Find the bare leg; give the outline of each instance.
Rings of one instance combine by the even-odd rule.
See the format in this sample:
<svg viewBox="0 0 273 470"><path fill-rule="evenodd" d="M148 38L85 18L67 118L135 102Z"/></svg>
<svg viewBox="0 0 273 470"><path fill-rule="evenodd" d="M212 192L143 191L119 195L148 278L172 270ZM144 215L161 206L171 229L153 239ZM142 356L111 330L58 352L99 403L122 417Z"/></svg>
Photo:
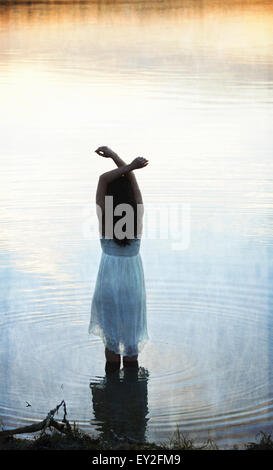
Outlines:
<svg viewBox="0 0 273 470"><path fill-rule="evenodd" d="M112 375L114 373L118 373L120 369L120 363L118 362L111 362L107 361L105 364L105 370L106 374L110 374Z"/></svg>
<svg viewBox="0 0 273 470"><path fill-rule="evenodd" d="M133 362L137 361L138 357L138 355L134 355L136 356L123 356L123 361L129 362Z"/></svg>
<svg viewBox="0 0 273 470"><path fill-rule="evenodd" d="M123 366L126 367L134 367L138 368L138 355L134 355L136 356L123 356Z"/></svg>
<svg viewBox="0 0 273 470"><path fill-rule="evenodd" d="M120 363L120 355L117 354L107 348L105 348L105 353L106 361L109 362L116 363Z"/></svg>

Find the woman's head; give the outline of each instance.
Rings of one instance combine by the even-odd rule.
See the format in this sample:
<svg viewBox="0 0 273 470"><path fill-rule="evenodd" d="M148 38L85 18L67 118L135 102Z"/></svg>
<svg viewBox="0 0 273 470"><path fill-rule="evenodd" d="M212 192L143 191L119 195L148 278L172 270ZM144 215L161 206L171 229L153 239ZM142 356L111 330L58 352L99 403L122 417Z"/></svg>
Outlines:
<svg viewBox="0 0 273 470"><path fill-rule="evenodd" d="M115 214L115 208L120 204L126 204L130 205L133 210L134 218L134 236L137 237L137 205L135 199L133 189L130 180L127 176L122 176L108 183L107 187L106 196L113 196L113 211ZM122 239L117 238L115 235L115 231L113 230L113 237L116 243L124 246L130 243L130 239L126 237ZM113 227L114 229L116 223L125 215L113 215Z"/></svg>

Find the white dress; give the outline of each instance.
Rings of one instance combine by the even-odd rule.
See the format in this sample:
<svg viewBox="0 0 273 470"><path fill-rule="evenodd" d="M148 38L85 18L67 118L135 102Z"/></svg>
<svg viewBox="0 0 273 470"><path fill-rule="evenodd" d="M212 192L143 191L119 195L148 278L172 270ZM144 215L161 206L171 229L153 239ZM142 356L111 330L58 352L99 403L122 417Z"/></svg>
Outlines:
<svg viewBox="0 0 273 470"><path fill-rule="evenodd" d="M92 301L90 323L88 332L101 337L106 347L117 354L128 356L133 356L138 354L142 349L148 338L146 312L146 295L142 261L139 253L140 243L140 238L130 239L130 245L120 246L112 239L101 238L102 255L96 282L95 290Z"/></svg>

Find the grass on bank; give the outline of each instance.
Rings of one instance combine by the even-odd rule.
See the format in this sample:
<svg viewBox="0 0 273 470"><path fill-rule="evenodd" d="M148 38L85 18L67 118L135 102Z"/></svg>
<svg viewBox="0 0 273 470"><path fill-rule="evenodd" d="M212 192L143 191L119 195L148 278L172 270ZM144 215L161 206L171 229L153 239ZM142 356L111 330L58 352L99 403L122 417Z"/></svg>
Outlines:
<svg viewBox="0 0 273 470"><path fill-rule="evenodd" d="M145 442L143 443L133 443L129 441L115 442L116 443L103 441L99 438L94 438L80 431L75 424L71 428L71 433L67 434L63 434L54 429L49 432L41 432L32 439L28 439L16 438L12 436L8 436L0 438L0 450L93 450L184 450L221 450L213 440L209 439L201 445L196 445L193 439L188 438L177 429L169 441L158 444ZM239 446L234 446L233 450L273 450L273 441L270 434L262 432L256 438L256 442L250 442L246 444L240 449Z"/></svg>

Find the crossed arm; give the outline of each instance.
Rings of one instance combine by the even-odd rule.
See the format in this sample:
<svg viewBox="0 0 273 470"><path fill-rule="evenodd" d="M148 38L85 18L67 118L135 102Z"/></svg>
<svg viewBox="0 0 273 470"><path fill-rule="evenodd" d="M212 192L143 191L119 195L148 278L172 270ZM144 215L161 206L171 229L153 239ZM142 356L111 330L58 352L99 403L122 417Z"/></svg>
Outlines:
<svg viewBox="0 0 273 470"><path fill-rule="evenodd" d="M134 173L132 172L134 171L130 171L127 176L131 182L136 202L136 204L143 204L142 195L139 187ZM115 163L119 168L126 165L126 164L116 153L112 158Z"/></svg>
<svg viewBox="0 0 273 470"><path fill-rule="evenodd" d="M131 182L136 202L136 204L143 204L142 196L135 176L133 170L144 167L148 164L148 160L142 157L138 157L131 162L130 164L126 164L117 154L107 147L99 147L96 151L97 154L107 158L112 158L118 168L107 172L103 174L99 177L96 196L96 203L101 209L104 213L105 201L105 196L108 183L121 176L126 174Z"/></svg>

